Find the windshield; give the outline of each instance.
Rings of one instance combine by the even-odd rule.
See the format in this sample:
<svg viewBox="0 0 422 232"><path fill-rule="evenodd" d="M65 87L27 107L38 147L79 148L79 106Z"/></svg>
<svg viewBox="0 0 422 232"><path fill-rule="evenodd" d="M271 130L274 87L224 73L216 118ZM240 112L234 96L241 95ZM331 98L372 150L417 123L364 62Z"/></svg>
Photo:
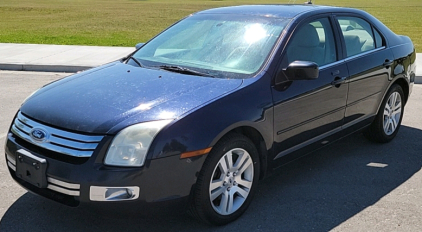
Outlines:
<svg viewBox="0 0 422 232"><path fill-rule="evenodd" d="M245 78L257 72L264 63L285 26L289 21L289 19L240 15L198 14L189 17L179 22L154 38L132 56L146 67L175 66L192 69L208 74L215 77L236 78Z"/></svg>

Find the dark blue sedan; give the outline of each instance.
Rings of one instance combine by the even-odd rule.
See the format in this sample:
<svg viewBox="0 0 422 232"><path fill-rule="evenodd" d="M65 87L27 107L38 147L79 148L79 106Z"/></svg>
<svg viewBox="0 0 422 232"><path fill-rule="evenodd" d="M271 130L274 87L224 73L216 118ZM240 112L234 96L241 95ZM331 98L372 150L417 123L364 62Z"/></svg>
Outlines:
<svg viewBox="0 0 422 232"><path fill-rule="evenodd" d="M161 205L176 205L199 219L212 224L222 225L234 220L247 210L256 191L259 180L273 173L276 168L356 131L361 131L372 141L384 143L393 139L399 131L405 105L412 90L415 74L415 48L408 37L395 34L377 19L365 12L354 9L308 5L257 5L219 8L203 11L186 17L144 44L140 44L137 50L124 59L68 77L44 86L25 100L13 121L6 142L6 158L11 176L23 187L34 193L70 206L85 204L122 207L135 206L142 211Z"/></svg>

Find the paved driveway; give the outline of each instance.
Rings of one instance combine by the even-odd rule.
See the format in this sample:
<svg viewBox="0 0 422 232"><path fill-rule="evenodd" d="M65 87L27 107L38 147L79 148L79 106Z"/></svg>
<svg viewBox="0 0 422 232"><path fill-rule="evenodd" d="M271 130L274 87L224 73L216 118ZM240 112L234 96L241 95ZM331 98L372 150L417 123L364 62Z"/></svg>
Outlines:
<svg viewBox="0 0 422 232"><path fill-rule="evenodd" d="M10 177L3 158L0 163L0 232L17 231L140 231L326 231L422 231L422 115L422 85L415 85L413 94L406 107L403 123L397 138L388 144L381 145L368 142L360 133L351 136L284 167L275 175L261 182L256 196L248 211L238 221L223 227L210 227L197 222L183 214L178 212L147 216L134 213L113 212L82 208L70 208L33 195L20 188ZM44 84L61 77L66 74L44 73L9 72L0 72L0 153L4 154L3 144L8 127L22 100L33 91Z"/></svg>

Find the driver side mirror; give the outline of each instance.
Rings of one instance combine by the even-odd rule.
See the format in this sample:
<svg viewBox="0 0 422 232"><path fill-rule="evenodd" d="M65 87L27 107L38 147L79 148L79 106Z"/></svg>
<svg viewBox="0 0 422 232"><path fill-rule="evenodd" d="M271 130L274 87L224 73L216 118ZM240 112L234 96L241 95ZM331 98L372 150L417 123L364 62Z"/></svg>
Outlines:
<svg viewBox="0 0 422 232"><path fill-rule="evenodd" d="M317 64L313 62L307 61L295 61L291 63L290 63L287 68L282 71L285 75L290 81L297 80L314 80L318 78L319 72L319 68Z"/></svg>

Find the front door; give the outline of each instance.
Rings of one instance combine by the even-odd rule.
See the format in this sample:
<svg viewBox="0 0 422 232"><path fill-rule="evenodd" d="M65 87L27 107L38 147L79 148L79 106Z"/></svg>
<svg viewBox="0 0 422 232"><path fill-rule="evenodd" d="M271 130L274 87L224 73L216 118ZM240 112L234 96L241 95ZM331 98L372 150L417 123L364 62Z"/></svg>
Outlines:
<svg viewBox="0 0 422 232"><path fill-rule="evenodd" d="M343 123L348 90L348 84L346 83L348 76L348 70L345 62L338 61L338 53L336 49L336 44L331 21L329 17L323 17L298 25L283 54L281 68L285 68L292 62L297 60L304 61L311 61L316 63L320 66L319 77L315 80L301 80L289 81L286 76L286 80L280 84L273 86L272 91L274 103L274 139L275 159L280 158L289 153L297 150L330 135L340 131Z"/></svg>

